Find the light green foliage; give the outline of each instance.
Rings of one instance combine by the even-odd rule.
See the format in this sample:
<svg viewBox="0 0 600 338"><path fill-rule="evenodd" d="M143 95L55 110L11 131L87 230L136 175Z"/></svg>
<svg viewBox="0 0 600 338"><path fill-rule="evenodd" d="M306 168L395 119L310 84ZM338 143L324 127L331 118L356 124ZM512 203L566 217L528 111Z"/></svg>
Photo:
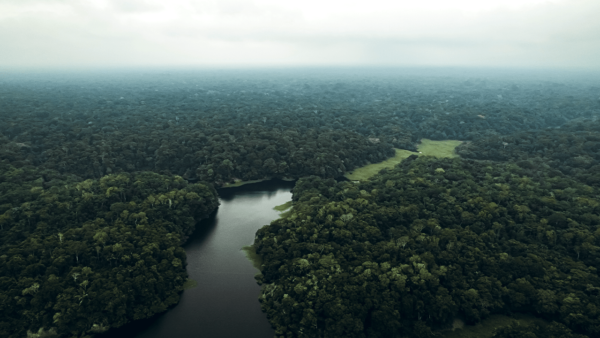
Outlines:
<svg viewBox="0 0 600 338"><path fill-rule="evenodd" d="M186 290L194 288L196 288L198 285L197 281L190 278L188 278L183 285L183 289Z"/></svg>
<svg viewBox="0 0 600 338"><path fill-rule="evenodd" d="M402 149L395 149L395 155L381 162L370 164L355 169L350 173L345 174L345 177L353 181L362 181L366 180L375 175L380 171L387 168L389 169L392 168L403 160L412 155L417 155L420 153L406 150Z"/></svg>
<svg viewBox="0 0 600 338"><path fill-rule="evenodd" d="M292 208L293 201L289 201L281 205L275 206L273 209L279 212L283 212L287 211L287 210Z"/></svg>
<svg viewBox="0 0 600 338"><path fill-rule="evenodd" d="M32 332L28 330L27 333L27 338L48 338L57 337L57 333L55 328L51 328L48 330L44 330L44 328L40 328L37 332Z"/></svg>
<svg viewBox="0 0 600 338"><path fill-rule="evenodd" d="M262 265L262 260L261 256L257 254L255 249L253 245L249 245L251 246L246 246L242 247L241 251L244 253L247 258L257 270L260 270Z"/></svg>
<svg viewBox="0 0 600 338"><path fill-rule="evenodd" d="M454 158L459 156L455 151L456 148L463 143L463 141L453 140L449 140L437 141L423 138L417 146L418 151L425 156L432 156L438 158Z"/></svg>
<svg viewBox="0 0 600 338"><path fill-rule="evenodd" d="M431 156L441 158L451 158L459 156L455 152L455 148L460 145L462 141L451 140L439 141L434 141L426 139L421 139L421 143L417 145L418 152L416 152L400 149L395 149L395 156L381 162L371 164L355 169L350 173L346 174L345 177L353 181L362 181L367 180L374 176L383 169L391 169L408 157L412 155L416 155ZM393 184L393 180L386 184L389 185ZM439 167L442 171L438 173L443 173L443 169Z"/></svg>

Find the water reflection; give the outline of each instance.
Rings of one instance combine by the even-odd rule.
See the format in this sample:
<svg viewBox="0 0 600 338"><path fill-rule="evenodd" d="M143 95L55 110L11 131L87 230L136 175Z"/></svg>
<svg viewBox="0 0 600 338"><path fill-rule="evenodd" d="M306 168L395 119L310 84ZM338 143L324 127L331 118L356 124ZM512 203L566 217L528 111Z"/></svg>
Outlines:
<svg viewBox="0 0 600 338"><path fill-rule="evenodd" d="M197 228L184 247L187 253L188 271L190 277L198 282L198 287L184 291L180 302L177 306L163 314L127 325L117 330L113 330L102 336L114 338L129 337L159 338L174 337L206 337L210 338L241 337L272 338L274 334L265 316L260 310L258 299L260 288L254 280L254 275L258 272L245 257L240 248L253 242L256 230L278 217L278 213L272 208L291 200L291 189L295 183L275 180L219 190L221 204L218 210L209 218L198 224Z"/></svg>
<svg viewBox="0 0 600 338"><path fill-rule="evenodd" d="M240 198L244 196L257 194L269 198L276 196L283 190L291 190L296 182L285 181L276 179L254 184L245 185L238 187L219 189L219 196L222 201L228 201L234 198Z"/></svg>
<svg viewBox="0 0 600 338"><path fill-rule="evenodd" d="M194 242L195 245L201 245L210 235L216 228L217 224L217 218L218 210L214 211L208 218L204 220L199 224L197 226L192 236L188 239L184 248L191 243ZM188 261L192 258L188 257Z"/></svg>

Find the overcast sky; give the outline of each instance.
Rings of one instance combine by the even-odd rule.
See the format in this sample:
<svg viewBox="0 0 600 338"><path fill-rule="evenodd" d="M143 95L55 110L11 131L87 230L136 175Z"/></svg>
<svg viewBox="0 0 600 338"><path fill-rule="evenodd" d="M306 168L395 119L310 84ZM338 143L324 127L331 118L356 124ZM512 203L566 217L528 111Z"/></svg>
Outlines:
<svg viewBox="0 0 600 338"><path fill-rule="evenodd" d="M0 0L0 67L173 66L288 66L304 65L447 66L540 67L565 68L575 67L600 69L600 0L344 0L340 1L320 0Z"/></svg>

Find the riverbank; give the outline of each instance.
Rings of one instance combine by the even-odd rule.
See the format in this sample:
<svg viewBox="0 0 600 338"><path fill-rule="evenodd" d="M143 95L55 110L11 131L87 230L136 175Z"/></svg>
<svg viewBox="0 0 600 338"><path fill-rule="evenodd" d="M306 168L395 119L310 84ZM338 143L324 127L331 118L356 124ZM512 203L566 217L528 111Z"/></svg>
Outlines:
<svg viewBox="0 0 600 338"><path fill-rule="evenodd" d="M289 216L291 213L293 207L293 203L291 200L281 205L279 205L273 208L273 210L275 210L279 212L280 214L280 218L284 218Z"/></svg>
<svg viewBox="0 0 600 338"><path fill-rule="evenodd" d="M258 183L265 181L270 180L270 178L264 178L266 179L250 180L247 181L237 180L233 183L224 183L222 187L220 188L231 188L238 187L249 184Z"/></svg>
<svg viewBox="0 0 600 338"><path fill-rule="evenodd" d="M269 181L274 179L271 177L261 179L244 181L238 179L234 179L234 183L230 183L228 182L223 184L220 188L233 188L251 184L259 183ZM281 178L282 181L290 182L296 180L292 178L283 177L285 178Z"/></svg>
<svg viewBox="0 0 600 338"><path fill-rule="evenodd" d="M254 245L254 244L242 247L241 250L246 257L259 272L260 273L262 266L263 261L261 256L257 254ZM291 213L293 206L293 202L290 200L283 204L273 207L273 210L279 212L280 218L288 217Z"/></svg>
<svg viewBox="0 0 600 338"><path fill-rule="evenodd" d="M257 269L260 272L262 265L262 261L263 263L262 257L256 253L255 247L253 245L249 245L241 248L241 250L249 261L252 263L253 267Z"/></svg>
<svg viewBox="0 0 600 338"><path fill-rule="evenodd" d="M142 322L137 321L126 326L112 331L105 337L116 338L160 338L175 337L190 338L197 337L200 332L203 337L236 337L265 338L274 336L274 332L265 315L261 310L258 300L261 290L255 278L262 263L259 257L253 255L253 248L247 247L248 254L241 248L252 243L259 228L280 217L280 213L273 208L290 202L293 183L279 180L272 180L237 187L218 190L220 205L217 211L201 222L185 244L188 278L185 282L180 302L168 311Z"/></svg>

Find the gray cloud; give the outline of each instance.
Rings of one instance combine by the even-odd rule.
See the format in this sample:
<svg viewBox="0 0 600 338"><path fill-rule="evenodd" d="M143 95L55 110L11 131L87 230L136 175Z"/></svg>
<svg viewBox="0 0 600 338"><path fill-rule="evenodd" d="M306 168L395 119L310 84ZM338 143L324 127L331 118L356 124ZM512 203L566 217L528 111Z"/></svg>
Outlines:
<svg viewBox="0 0 600 338"><path fill-rule="evenodd" d="M151 0L73 1L61 0L24 0L16 1L0 0L0 41L3 51L0 55L0 67L60 66L197 65L294 65L298 64L383 65L436 65L600 68L600 21L593 16L600 11L600 1L578 0L541 4L522 10L498 9L474 13L451 9L437 10L418 8L409 10L377 8L367 12L336 11L307 13L296 7L282 6L275 2L256 2L239 0L162 2Z"/></svg>

